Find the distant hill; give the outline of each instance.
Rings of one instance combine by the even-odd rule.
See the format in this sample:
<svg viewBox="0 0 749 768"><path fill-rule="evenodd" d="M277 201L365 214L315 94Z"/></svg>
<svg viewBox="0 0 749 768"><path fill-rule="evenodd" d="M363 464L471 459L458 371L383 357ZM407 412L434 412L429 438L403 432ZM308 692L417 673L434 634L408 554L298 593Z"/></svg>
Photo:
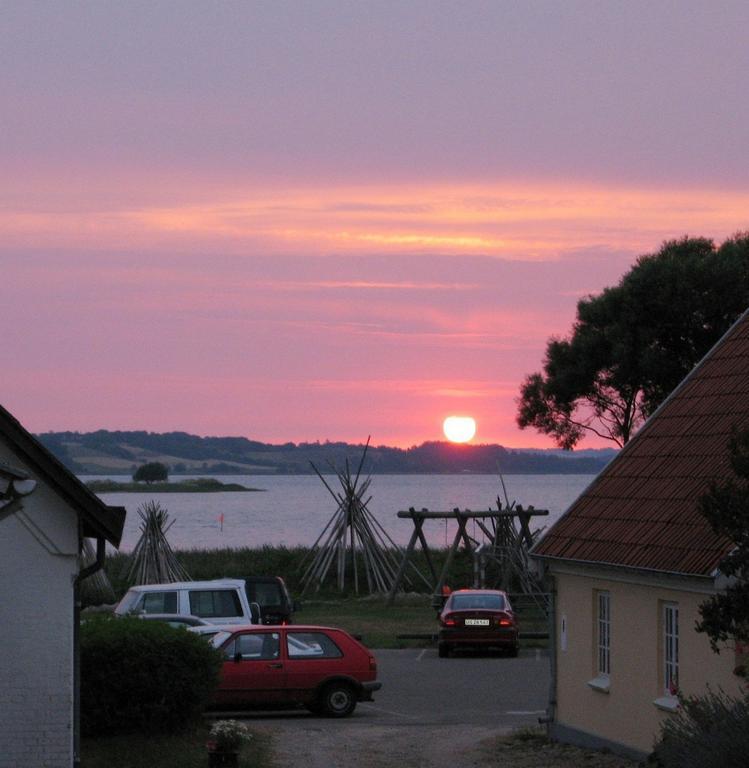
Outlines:
<svg viewBox="0 0 749 768"><path fill-rule="evenodd" d="M347 457L352 464L359 461L364 446L340 442L267 444L241 437L200 437L182 432L156 433L141 431L99 431L89 433L67 432L51 432L38 435L42 443L76 474L131 474L136 467L146 462L159 461L167 465L171 474L306 474L312 473L311 461L324 473L331 463L341 468ZM496 473L498 468L505 474L597 474L616 453L613 449L588 450L578 453L552 450L507 449L499 445L458 445L445 442L426 442L407 449L378 446L369 448L365 469L366 473Z"/></svg>

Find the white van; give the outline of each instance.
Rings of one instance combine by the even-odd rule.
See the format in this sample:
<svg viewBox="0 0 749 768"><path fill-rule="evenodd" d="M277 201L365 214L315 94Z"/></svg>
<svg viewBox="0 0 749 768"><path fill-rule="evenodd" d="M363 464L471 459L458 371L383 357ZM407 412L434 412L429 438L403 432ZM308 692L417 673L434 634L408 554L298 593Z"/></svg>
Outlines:
<svg viewBox="0 0 749 768"><path fill-rule="evenodd" d="M165 584L155 584L135 586L129 589L115 609L115 615L121 616L131 614L176 614L197 616L212 624L261 624L260 610L256 603L250 604L247 598L244 579L222 579L209 581L177 582Z"/></svg>

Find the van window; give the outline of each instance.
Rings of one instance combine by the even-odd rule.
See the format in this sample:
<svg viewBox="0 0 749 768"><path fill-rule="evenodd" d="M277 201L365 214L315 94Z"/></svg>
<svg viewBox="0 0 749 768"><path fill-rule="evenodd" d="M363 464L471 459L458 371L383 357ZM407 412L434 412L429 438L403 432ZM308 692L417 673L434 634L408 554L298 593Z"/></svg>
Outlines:
<svg viewBox="0 0 749 768"><path fill-rule="evenodd" d="M283 604L281 589L277 583L257 583L251 586L254 593L254 601L258 602L261 606L278 606Z"/></svg>
<svg viewBox="0 0 749 768"><path fill-rule="evenodd" d="M190 602L190 614L204 618L231 617L239 617L243 616L242 606L235 590L191 590L189 594Z"/></svg>
<svg viewBox="0 0 749 768"><path fill-rule="evenodd" d="M147 592L143 594L142 601L136 610L145 612L149 614L154 613L178 613L178 607L177 592L173 591L167 592Z"/></svg>

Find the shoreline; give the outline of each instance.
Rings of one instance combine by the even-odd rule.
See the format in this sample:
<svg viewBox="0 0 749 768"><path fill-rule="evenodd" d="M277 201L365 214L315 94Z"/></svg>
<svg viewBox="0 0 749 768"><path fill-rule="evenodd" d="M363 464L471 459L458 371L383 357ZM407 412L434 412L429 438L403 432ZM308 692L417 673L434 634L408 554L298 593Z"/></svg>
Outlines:
<svg viewBox="0 0 749 768"><path fill-rule="evenodd" d="M91 480L85 483L88 489L97 494L104 493L140 493L144 494L163 493L206 493L229 492L264 492L264 489L248 487L235 483L224 483L212 478L200 478L178 482L154 482L150 483L132 482L122 482L110 480Z"/></svg>

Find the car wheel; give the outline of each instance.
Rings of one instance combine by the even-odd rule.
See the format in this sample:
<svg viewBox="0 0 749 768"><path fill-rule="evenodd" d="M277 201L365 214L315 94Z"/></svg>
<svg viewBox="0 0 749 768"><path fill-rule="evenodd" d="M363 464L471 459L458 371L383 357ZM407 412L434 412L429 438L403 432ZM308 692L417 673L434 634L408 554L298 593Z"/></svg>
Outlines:
<svg viewBox="0 0 749 768"><path fill-rule="evenodd" d="M328 684L322 691L319 701L321 712L327 716L339 718L348 716L354 711L356 704L356 698L354 690L348 683L342 682Z"/></svg>
<svg viewBox="0 0 749 768"><path fill-rule="evenodd" d="M507 654L510 658L514 658L518 657L519 651L519 645L518 647L517 645L512 647L508 650Z"/></svg>
<svg viewBox="0 0 749 768"><path fill-rule="evenodd" d="M438 648L438 656L441 658L445 658L449 657L450 653L450 647L445 643L439 643Z"/></svg>

